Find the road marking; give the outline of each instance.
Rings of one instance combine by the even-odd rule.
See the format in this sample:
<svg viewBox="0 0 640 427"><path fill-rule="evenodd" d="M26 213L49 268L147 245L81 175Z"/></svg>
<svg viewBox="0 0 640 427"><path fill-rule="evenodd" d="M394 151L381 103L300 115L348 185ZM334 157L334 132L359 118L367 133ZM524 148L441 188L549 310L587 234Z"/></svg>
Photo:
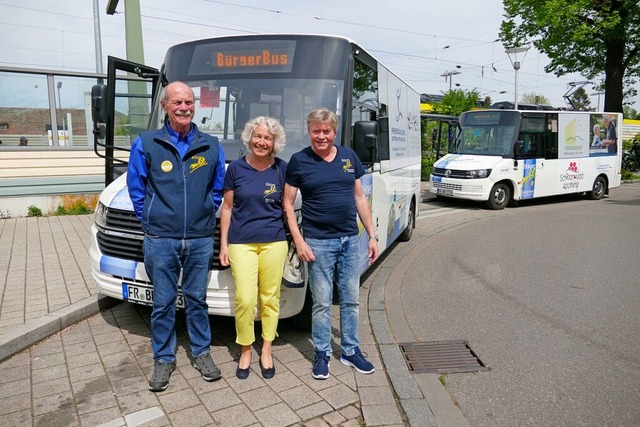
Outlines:
<svg viewBox="0 0 640 427"><path fill-rule="evenodd" d="M107 423L99 425L98 427L130 427L139 426L155 419L163 417L165 414L158 406L148 409L142 410L129 414L124 417L120 417Z"/></svg>
<svg viewBox="0 0 640 427"><path fill-rule="evenodd" d="M438 208L434 209L430 209L426 211L422 211L417 217L416 220L441 216L450 214L466 212L468 211L466 209L454 208Z"/></svg>

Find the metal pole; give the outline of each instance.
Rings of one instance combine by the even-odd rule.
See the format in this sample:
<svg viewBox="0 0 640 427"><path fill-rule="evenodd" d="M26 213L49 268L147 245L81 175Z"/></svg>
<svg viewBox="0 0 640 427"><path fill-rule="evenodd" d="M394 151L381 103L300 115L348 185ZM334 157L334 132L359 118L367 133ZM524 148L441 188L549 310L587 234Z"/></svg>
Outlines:
<svg viewBox="0 0 640 427"><path fill-rule="evenodd" d="M528 46L523 46L519 47L509 48L504 51L507 53L515 71L514 109L517 110L518 106L518 71L521 65L520 61L518 61L517 56L518 53L522 53L526 54L530 47Z"/></svg>
<svg viewBox="0 0 640 427"><path fill-rule="evenodd" d="M101 43L101 33L99 13L99 0L93 0L93 7L94 29L95 52L96 60L96 72L102 74L103 72L102 54Z"/></svg>
<svg viewBox="0 0 640 427"><path fill-rule="evenodd" d="M515 86L514 105L514 110L517 110L518 108L518 69L517 67L516 69L514 65L515 70Z"/></svg>
<svg viewBox="0 0 640 427"><path fill-rule="evenodd" d="M62 85L62 81L58 81L57 85L58 95L58 106L60 111L62 124L63 126L63 131L62 138L63 144L60 143L60 139L58 142L58 145L66 145L66 135L65 116L62 112L61 100L61 96L60 94ZM58 132L57 123L56 124L56 128L55 132L57 133Z"/></svg>

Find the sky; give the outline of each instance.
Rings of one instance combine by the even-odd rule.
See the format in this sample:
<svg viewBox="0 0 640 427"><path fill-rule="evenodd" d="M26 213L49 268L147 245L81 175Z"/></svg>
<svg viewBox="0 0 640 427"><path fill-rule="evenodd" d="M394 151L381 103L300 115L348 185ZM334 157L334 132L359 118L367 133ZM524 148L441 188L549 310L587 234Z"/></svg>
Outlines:
<svg viewBox="0 0 640 427"><path fill-rule="evenodd" d="M143 33L145 64L159 68L169 47L180 42L226 35L273 33L305 33L338 35L352 39L420 93L441 94L451 87L478 91L482 98L489 95L493 101L515 101L515 71L508 55L498 38L499 28L504 14L501 0L407 0L389 2L380 0L326 0L322 2L305 0L182 0L139 0ZM0 0L0 67L11 67L90 72L98 71L95 43L97 33L93 15L93 0ZM578 74L557 77L544 71L549 59L532 48L524 54L517 54L522 67L518 72L518 99L525 93L543 94L554 107L567 106L563 97L571 88L570 83L588 80ZM107 72L107 55L126 58L124 0L120 0L115 15L106 15L107 0L98 0L103 72ZM595 87L586 85L593 107L604 106L604 96L595 95ZM450 81L441 76L451 71L459 71ZM634 109L640 109L640 98L635 98Z"/></svg>

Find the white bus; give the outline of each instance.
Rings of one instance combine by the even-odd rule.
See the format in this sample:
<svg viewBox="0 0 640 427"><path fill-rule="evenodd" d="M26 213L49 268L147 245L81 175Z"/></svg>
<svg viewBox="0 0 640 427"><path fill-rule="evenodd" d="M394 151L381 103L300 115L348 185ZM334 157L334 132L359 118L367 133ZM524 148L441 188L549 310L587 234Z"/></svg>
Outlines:
<svg viewBox="0 0 640 427"><path fill-rule="evenodd" d="M90 254L93 278L102 294L136 303L151 304L153 286L145 272L142 249L143 235L129 198L124 175L116 176L126 165L116 153L130 148L114 145L114 135L122 135L145 110L149 112L144 128L154 129L160 127L164 119L159 102L163 85L180 80L191 86L196 94L196 122L201 130L218 136L229 162L246 153L239 136L246 121L258 115L277 117L286 129L286 149L278 155L286 160L294 153L309 145L306 123L306 114L318 107L325 106L335 111L340 120L336 143L353 148L368 172L361 180L370 204L382 251L387 250L395 240L410 240L419 208L421 155L419 95L353 41L340 37L308 35L251 35L208 39L180 44L169 49L161 70L110 57L107 84L94 86L92 93L92 108L96 138L95 152L106 158L106 188L100 196L92 230L93 236ZM210 315L234 316L234 286L230 270L220 267L217 254L219 229L214 230L216 251L209 280L207 300ZM293 318L300 327L310 327L310 294L305 283L303 288L288 287L283 281L280 318ZM360 223L361 249L361 274L367 269L367 237ZM132 141L137 135L130 131Z"/></svg>
<svg viewBox="0 0 640 427"><path fill-rule="evenodd" d="M622 115L614 113L540 111L484 110L465 112L460 116L458 133L450 153L435 163L430 179L430 191L440 197L445 197L483 201L492 209L502 209L509 204L519 200L574 193L585 193L591 199L599 199L611 189L619 186L621 181L622 125Z"/></svg>

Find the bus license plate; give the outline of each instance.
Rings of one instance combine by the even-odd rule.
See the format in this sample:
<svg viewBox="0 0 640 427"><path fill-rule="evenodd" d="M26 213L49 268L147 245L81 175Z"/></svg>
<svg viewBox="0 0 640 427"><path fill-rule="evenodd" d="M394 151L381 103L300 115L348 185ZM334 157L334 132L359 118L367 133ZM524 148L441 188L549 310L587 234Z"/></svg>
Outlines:
<svg viewBox="0 0 640 427"><path fill-rule="evenodd" d="M124 300L145 305L153 305L153 288L151 287L122 283L122 294ZM176 304L177 308L184 308L184 299L182 294L179 289L177 297Z"/></svg>
<svg viewBox="0 0 640 427"><path fill-rule="evenodd" d="M453 190L451 189L437 189L437 193L438 195L447 196L453 196Z"/></svg>

